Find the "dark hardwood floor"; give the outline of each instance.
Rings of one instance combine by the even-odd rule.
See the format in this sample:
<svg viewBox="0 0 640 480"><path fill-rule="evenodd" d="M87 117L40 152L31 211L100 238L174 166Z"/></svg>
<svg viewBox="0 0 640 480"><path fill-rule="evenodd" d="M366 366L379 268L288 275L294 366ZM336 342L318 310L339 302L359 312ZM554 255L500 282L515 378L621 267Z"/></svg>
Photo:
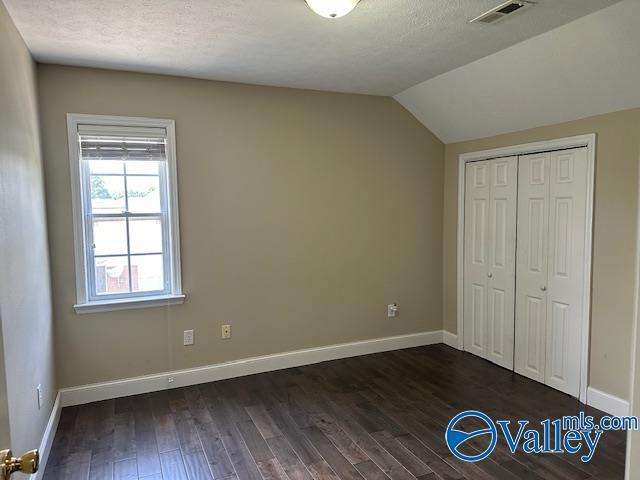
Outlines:
<svg viewBox="0 0 640 480"><path fill-rule="evenodd" d="M436 345L340 360L218 382L78 406L64 409L45 473L45 480L170 479L288 479L293 480L336 479L433 480L546 479L551 480L622 479L624 475L625 433L604 433L593 460L583 464L576 455L560 454L532 455L510 453L501 437L492 456L474 465L453 458L444 441L445 427L454 415L469 408L482 411L494 419L526 419L537 423L543 419L576 414L581 410L598 417L600 413L565 395L474 357L442 345Z"/></svg>

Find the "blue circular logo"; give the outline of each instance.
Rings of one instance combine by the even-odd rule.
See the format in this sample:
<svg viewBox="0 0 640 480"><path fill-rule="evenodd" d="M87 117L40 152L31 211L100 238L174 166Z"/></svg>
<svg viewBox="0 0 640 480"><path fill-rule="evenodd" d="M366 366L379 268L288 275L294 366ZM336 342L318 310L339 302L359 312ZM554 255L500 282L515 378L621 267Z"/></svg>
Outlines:
<svg viewBox="0 0 640 480"><path fill-rule="evenodd" d="M497 431L495 425L489 416L479 411L465 411L455 416L450 422L446 431L445 437L449 450L458 458L467 462L476 462L484 459L490 455L496 446L497 440ZM458 450L464 443L473 438L484 435L490 435L491 440L487 448L483 451L475 455L466 455ZM460 421L467 418L471 418L478 419L488 427L470 432L460 430L455 428Z"/></svg>

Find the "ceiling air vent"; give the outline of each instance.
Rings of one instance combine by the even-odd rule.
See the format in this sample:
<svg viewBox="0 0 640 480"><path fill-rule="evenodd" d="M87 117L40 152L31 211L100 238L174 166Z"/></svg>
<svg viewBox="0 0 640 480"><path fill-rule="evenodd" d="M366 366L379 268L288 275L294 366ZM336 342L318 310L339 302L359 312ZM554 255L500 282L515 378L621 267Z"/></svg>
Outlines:
<svg viewBox="0 0 640 480"><path fill-rule="evenodd" d="M531 5L531 2L525 1L507 1L473 19L468 23L483 23L487 24L494 23L517 11L519 11Z"/></svg>

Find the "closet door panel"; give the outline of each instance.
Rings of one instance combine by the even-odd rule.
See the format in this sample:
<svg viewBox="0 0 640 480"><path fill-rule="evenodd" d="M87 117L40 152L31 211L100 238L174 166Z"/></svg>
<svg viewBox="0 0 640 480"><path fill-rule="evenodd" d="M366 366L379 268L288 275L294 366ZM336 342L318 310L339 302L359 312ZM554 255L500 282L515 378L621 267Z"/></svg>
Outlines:
<svg viewBox="0 0 640 480"><path fill-rule="evenodd" d="M464 349L484 358L486 354L487 336L487 282L488 264L490 185L490 170L488 162L475 162L466 165L465 192L465 236L464 269Z"/></svg>
<svg viewBox="0 0 640 480"><path fill-rule="evenodd" d="M548 198L549 178L549 153L527 155L519 157L518 176L518 216L515 321L515 372L541 382L545 381L546 353L546 325L547 305L546 301L548 216L549 212Z"/></svg>
<svg viewBox="0 0 640 480"><path fill-rule="evenodd" d="M568 150L550 153L549 236L547 314L548 325L546 342L547 350L545 384L574 396L579 396L580 380L581 340L585 269L584 265L587 185L587 155L586 148Z"/></svg>
<svg viewBox="0 0 640 480"><path fill-rule="evenodd" d="M490 183L489 238L488 296L487 331L487 358L494 363L513 370L514 337L515 265L516 239L517 172L517 156L491 160L489 165L491 174Z"/></svg>

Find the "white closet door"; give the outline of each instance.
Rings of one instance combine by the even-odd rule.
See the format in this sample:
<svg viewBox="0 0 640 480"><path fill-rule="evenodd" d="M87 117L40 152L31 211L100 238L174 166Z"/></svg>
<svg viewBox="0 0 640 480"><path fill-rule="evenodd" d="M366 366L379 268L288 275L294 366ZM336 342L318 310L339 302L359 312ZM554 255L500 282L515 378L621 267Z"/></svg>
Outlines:
<svg viewBox="0 0 640 480"><path fill-rule="evenodd" d="M519 158L518 177L518 228L517 251L515 340L515 372L544 383L545 381L546 321L547 249L549 206L548 196L549 192L549 153L524 155Z"/></svg>
<svg viewBox="0 0 640 480"><path fill-rule="evenodd" d="M554 152L521 156L519 160L517 266L516 278L515 367L516 372L577 397L580 389L581 329L585 279L584 255L586 245L587 149L580 148Z"/></svg>
<svg viewBox="0 0 640 480"><path fill-rule="evenodd" d="M466 169L465 192L465 225L464 284L464 350L486 358L487 332L487 295L488 255L488 240L490 186L489 179L490 175L489 161L468 163Z"/></svg>
<svg viewBox="0 0 640 480"><path fill-rule="evenodd" d="M465 350L487 359L506 368L513 369L515 266L517 180L517 156L471 163L466 166L465 209L464 340Z"/></svg>
<svg viewBox="0 0 640 480"><path fill-rule="evenodd" d="M489 163L490 173L489 233L487 299L488 310L487 317L487 359L508 369L513 369L514 353L514 325L516 230L517 180L517 156L493 160Z"/></svg>
<svg viewBox="0 0 640 480"><path fill-rule="evenodd" d="M584 256L586 247L585 236L587 197L587 148L581 148L550 153L549 236L547 308L547 347L545 381L547 385L574 396L579 396L580 380L581 340L585 278Z"/></svg>

